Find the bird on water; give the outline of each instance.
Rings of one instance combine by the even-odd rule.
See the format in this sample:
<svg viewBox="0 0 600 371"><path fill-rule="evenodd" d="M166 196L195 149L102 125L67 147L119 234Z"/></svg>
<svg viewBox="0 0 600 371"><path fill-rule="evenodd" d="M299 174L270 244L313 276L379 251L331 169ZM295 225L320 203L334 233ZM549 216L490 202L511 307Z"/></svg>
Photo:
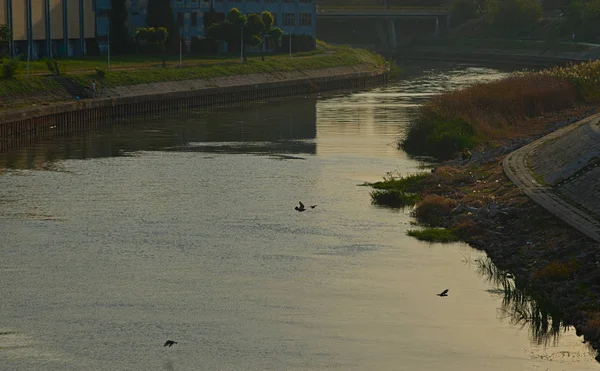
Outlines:
<svg viewBox="0 0 600 371"><path fill-rule="evenodd" d="M438 294L435 294L441 297L445 297L449 295L448 294L449 289L445 289L444 291Z"/></svg>
<svg viewBox="0 0 600 371"><path fill-rule="evenodd" d="M164 345L166 348L166 346L171 347L173 345L178 343L178 342L170 340L167 340Z"/></svg>
<svg viewBox="0 0 600 371"><path fill-rule="evenodd" d="M296 206L295 209L296 210L300 212L302 212L306 210L306 209L304 205L300 200L299 202L299 206ZM313 209L318 205L311 205L309 206L312 210Z"/></svg>

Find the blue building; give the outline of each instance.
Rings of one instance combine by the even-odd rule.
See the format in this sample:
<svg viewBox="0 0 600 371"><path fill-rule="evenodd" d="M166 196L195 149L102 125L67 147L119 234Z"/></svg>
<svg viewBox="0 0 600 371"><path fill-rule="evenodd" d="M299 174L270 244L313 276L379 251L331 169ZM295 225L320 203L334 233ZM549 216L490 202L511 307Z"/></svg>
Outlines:
<svg viewBox="0 0 600 371"><path fill-rule="evenodd" d="M188 46L192 38L205 38L204 13L210 12L212 7L216 13L226 14L231 8L236 8L244 14L257 13L268 11L273 14L276 26L280 27L286 35L303 35L316 36L316 0L171 0L171 6L176 25L180 28L182 35ZM149 0L127 0L126 4L128 12L127 26L132 36L137 28L146 27L147 4ZM110 9L110 0L96 0L96 28L100 49L104 51L108 27L108 16Z"/></svg>

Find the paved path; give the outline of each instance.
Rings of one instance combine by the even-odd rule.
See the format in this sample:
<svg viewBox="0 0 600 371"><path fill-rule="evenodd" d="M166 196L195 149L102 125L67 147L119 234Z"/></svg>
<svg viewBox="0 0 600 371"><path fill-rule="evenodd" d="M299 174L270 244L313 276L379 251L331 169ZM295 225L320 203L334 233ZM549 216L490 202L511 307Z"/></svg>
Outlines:
<svg viewBox="0 0 600 371"><path fill-rule="evenodd" d="M562 168L559 164L548 162L545 168L546 177L539 174L542 172L540 168L536 174L530 165L534 156L542 156L551 155L562 158L565 147L581 151L581 154L600 151L600 141L584 141L581 134L598 132L598 121L600 114L596 114L578 122L556 131L517 150L506 156L503 162L504 171L512 182L520 188L535 202L580 231L600 243L600 221L597 214L600 210L596 210L593 205L582 204L580 195L588 191L596 194L600 193L596 171L587 172L588 176L573 176L580 169L585 167L589 163L582 163L579 169L575 169L568 179L555 179L555 184L548 184L545 179L551 173L561 173ZM563 142L560 148L552 148L551 144L557 141ZM577 186L569 188L569 184Z"/></svg>

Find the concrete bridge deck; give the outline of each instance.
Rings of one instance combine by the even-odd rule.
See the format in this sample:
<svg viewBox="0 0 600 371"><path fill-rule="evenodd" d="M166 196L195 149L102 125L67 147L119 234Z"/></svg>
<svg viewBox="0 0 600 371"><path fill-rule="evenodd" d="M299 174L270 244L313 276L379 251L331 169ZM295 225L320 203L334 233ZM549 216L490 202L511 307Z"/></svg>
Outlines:
<svg viewBox="0 0 600 371"><path fill-rule="evenodd" d="M447 17L450 13L449 7L414 7L392 6L317 6L317 17L322 18L409 18L436 17Z"/></svg>

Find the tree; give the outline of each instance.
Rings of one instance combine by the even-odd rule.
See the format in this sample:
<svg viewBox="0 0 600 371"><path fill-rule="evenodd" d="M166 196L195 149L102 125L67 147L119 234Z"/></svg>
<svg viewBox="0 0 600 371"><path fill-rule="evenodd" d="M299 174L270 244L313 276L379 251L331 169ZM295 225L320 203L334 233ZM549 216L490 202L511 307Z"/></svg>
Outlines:
<svg viewBox="0 0 600 371"><path fill-rule="evenodd" d="M542 16L542 8L538 0L490 0L488 7L488 13L490 18L490 22L497 32L504 34L515 34L527 27L532 26Z"/></svg>
<svg viewBox="0 0 600 371"><path fill-rule="evenodd" d="M451 17L453 26L458 26L470 20L478 17L478 11L477 4L472 0L458 0L452 5L451 12Z"/></svg>
<svg viewBox="0 0 600 371"><path fill-rule="evenodd" d="M170 4L170 0L148 0L146 23L148 27L163 27L167 29L168 33L167 45L171 47L178 47L179 41L180 33L175 24L174 16Z"/></svg>
<svg viewBox="0 0 600 371"><path fill-rule="evenodd" d="M273 42L276 43L280 40L283 34L283 30L278 27L273 27L274 23L274 18L271 13L267 11L263 11L261 15L262 20L264 24L263 34L268 35Z"/></svg>
<svg viewBox="0 0 600 371"><path fill-rule="evenodd" d="M168 39L168 32L166 28L162 27L152 27L148 28L137 28L136 33L135 39L139 46L144 50L152 52L164 52L165 44Z"/></svg>
<svg viewBox="0 0 600 371"><path fill-rule="evenodd" d="M11 36L12 33L10 28L6 25L0 25L0 58L8 56L9 52L9 48Z"/></svg>
<svg viewBox="0 0 600 371"><path fill-rule="evenodd" d="M238 9L234 8L229 11L225 20L221 22L217 22L208 27L207 32L207 37L213 40L223 40L233 47L240 45L241 32L243 28L244 45L261 45L263 41L263 37L269 35L273 40L278 41L283 33L282 29L272 26L274 22L272 14L264 11L261 15L253 13L245 17Z"/></svg>
<svg viewBox="0 0 600 371"><path fill-rule="evenodd" d="M125 0L111 0L111 10L109 14L110 26L110 38L111 50L115 53L119 53L128 52L130 45L130 36L126 25L127 15Z"/></svg>

